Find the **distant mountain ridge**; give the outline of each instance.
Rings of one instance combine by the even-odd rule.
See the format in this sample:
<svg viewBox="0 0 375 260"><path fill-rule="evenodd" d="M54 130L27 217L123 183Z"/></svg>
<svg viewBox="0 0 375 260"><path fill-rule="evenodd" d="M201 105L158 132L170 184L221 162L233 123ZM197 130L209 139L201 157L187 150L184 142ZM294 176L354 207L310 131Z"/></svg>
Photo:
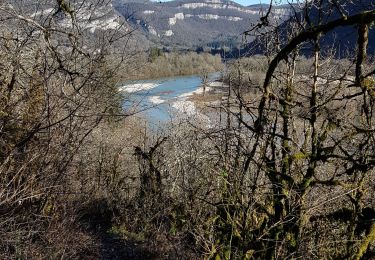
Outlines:
<svg viewBox="0 0 375 260"><path fill-rule="evenodd" d="M133 26L140 29L147 38L164 46L190 48L207 46L213 48L219 48L224 46L230 48L237 46L242 42L241 33L250 28L252 24L256 23L259 19L267 10L264 5L244 6L228 0L178 0L167 2L156 2L137 0L114 0L113 3L115 9ZM281 23L289 17L290 11L290 7L285 5L273 8L272 19L275 23Z"/></svg>

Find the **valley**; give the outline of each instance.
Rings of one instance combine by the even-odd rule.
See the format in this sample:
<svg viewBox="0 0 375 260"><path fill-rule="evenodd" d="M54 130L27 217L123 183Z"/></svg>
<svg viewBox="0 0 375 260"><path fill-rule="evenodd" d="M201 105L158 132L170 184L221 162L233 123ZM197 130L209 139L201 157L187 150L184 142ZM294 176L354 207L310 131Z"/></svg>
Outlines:
<svg viewBox="0 0 375 260"><path fill-rule="evenodd" d="M177 0L165 2L142 0L2 0L0 7L0 259L211 259L220 260L243 259L375 259L375 3L370 0L273 1L269 4L243 5L227 0Z"/></svg>

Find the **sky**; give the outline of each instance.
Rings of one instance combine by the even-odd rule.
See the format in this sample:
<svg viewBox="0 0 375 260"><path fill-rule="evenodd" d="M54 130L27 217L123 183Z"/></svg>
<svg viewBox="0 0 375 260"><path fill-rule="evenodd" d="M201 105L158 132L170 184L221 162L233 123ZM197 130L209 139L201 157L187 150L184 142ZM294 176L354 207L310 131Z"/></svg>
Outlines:
<svg viewBox="0 0 375 260"><path fill-rule="evenodd" d="M259 3L265 4L269 4L270 2L270 0L230 0L245 6L256 4L261 4ZM273 3L276 4L284 4L288 2L287 0L274 0Z"/></svg>
<svg viewBox="0 0 375 260"><path fill-rule="evenodd" d="M259 3L265 4L269 4L270 0L230 0L233 1L245 6L256 4L261 4ZM284 3L287 1L283 0L275 0L274 3L279 3L279 4L284 2ZM161 0L162 2L166 1L170 1L168 0ZM153 0L156 1L160 1L158 0Z"/></svg>
<svg viewBox="0 0 375 260"><path fill-rule="evenodd" d="M245 6L256 4L262 3L263 4L269 4L270 2L270 0L230 0L233 1ZM274 0L273 3L276 4L284 4L288 2L285 0Z"/></svg>
<svg viewBox="0 0 375 260"><path fill-rule="evenodd" d="M269 1L267 0L231 0L245 6L255 4L264 3L262 4L266 3L269 3Z"/></svg>

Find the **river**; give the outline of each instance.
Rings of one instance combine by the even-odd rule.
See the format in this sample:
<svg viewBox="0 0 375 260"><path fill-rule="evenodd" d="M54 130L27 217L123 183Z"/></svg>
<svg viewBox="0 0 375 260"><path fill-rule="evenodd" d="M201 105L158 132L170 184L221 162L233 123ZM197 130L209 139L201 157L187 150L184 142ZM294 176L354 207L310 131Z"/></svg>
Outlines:
<svg viewBox="0 0 375 260"><path fill-rule="evenodd" d="M132 109L138 111L152 124L157 125L172 120L176 118L198 116L202 117L205 116L198 113L193 102L188 100L188 97L196 93L202 93L202 77L195 75L191 76L186 76L166 78L154 80L143 80L127 82L119 88L123 92L125 97L123 105L126 110ZM214 73L209 75L207 85L212 85L212 83L220 78L220 73Z"/></svg>

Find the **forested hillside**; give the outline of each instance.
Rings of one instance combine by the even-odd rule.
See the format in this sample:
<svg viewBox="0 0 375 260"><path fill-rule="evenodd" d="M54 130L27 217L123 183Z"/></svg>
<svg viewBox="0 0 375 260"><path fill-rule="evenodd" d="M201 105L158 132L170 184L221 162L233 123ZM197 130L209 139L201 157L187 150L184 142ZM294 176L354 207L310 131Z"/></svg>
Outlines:
<svg viewBox="0 0 375 260"><path fill-rule="evenodd" d="M202 48L200 54L164 48L162 40L154 45L126 19L119 14L110 0L38 0L34 1L4 0L0 5L0 259L375 259L375 62L373 54L375 8L372 2L355 0L347 1L334 0L301 2L293 12L296 20L280 27L272 21L273 9L279 9L271 4L257 21L245 28L244 35L257 36L259 41L248 50L248 57L222 62L219 56L212 56ZM199 111L188 116L175 113L156 129L140 111L158 106L138 109L137 103L149 97L150 79L184 74L197 74L202 86L191 95L174 100ZM337 49L329 44L332 33L349 29L352 45L344 59L336 54ZM142 84L137 81L131 90L123 91L125 82L142 79L147 88L138 91ZM215 82L207 82L210 72L221 72L221 78ZM222 6L223 2L213 0L203 2ZM182 0L168 5L191 4ZM224 2L245 10L250 9L228 2ZM260 49L264 49L263 55L253 55Z"/></svg>

